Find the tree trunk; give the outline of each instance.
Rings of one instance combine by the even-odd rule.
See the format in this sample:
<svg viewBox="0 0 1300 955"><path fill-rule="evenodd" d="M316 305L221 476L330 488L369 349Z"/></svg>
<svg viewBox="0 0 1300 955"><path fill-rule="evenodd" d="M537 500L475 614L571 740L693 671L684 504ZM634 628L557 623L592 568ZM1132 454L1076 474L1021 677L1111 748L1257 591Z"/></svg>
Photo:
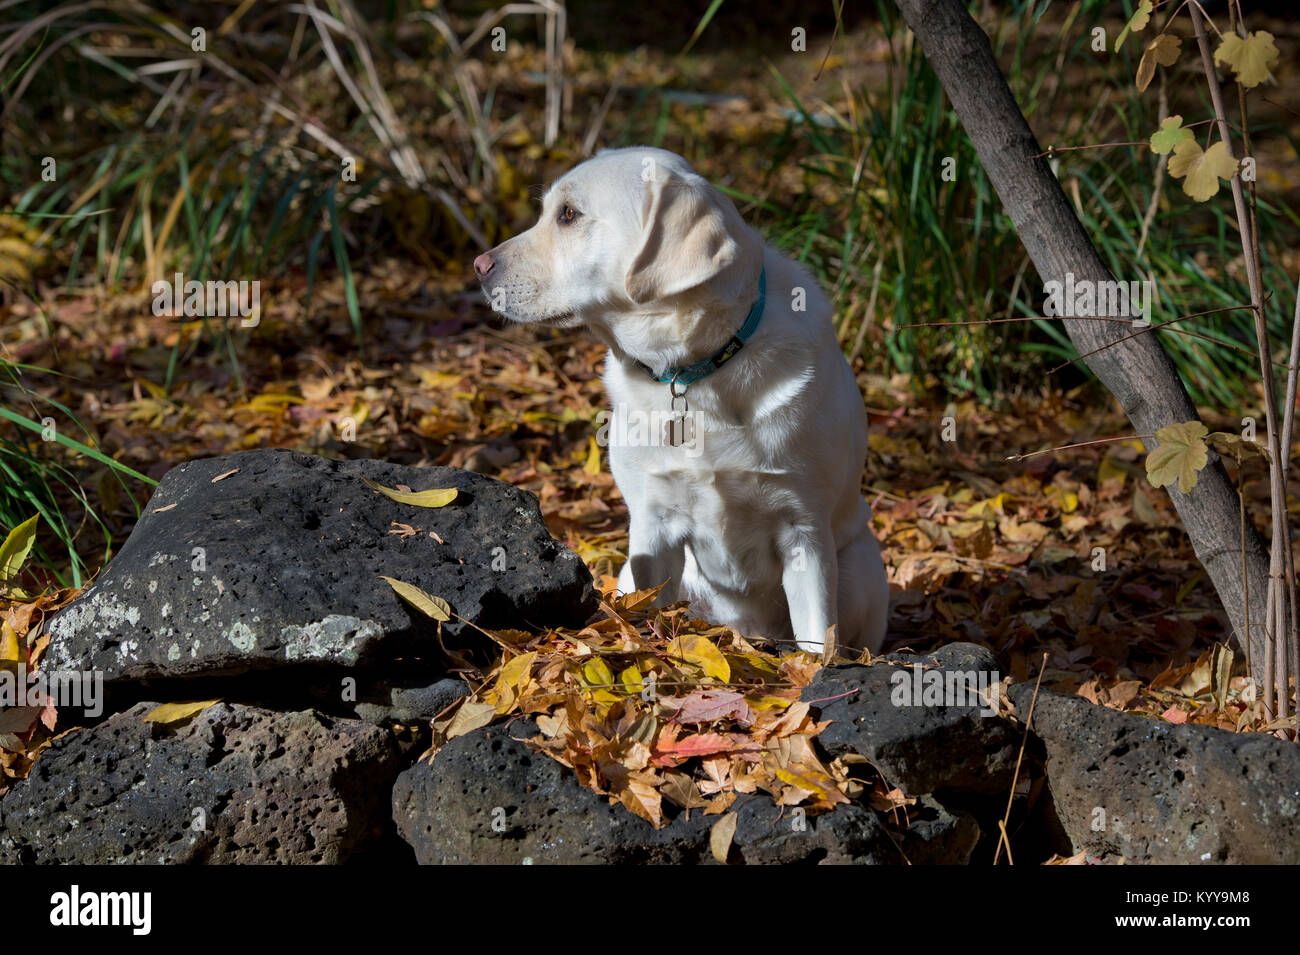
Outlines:
<svg viewBox="0 0 1300 955"><path fill-rule="evenodd" d="M897 0L898 6L938 76L989 177L1044 283L1064 280L1068 271L1078 280L1109 281L1112 277L1092 244L1045 158L1033 158L1043 152L1003 78L986 34L970 16L962 0ZM1172 486L1169 492L1199 559L1213 582L1241 646L1249 609L1249 658L1256 679L1262 679L1265 650L1264 628L1268 562L1265 546L1248 518L1244 543L1240 533L1238 496L1214 450L1193 491L1185 495ZM1119 402L1139 434L1151 434L1166 425L1199 419L1174 365L1154 334L1149 332L1090 356L1085 362ZM1066 332L1081 355L1132 333L1133 329L1121 323L1065 319ZM1249 601L1243 586L1243 549ZM1157 444L1149 439L1148 452Z"/></svg>

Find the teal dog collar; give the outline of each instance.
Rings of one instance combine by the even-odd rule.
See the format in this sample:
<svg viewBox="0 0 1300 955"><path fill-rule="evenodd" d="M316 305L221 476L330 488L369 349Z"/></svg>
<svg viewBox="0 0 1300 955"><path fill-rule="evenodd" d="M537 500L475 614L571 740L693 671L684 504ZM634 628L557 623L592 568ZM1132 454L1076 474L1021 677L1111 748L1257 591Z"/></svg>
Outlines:
<svg viewBox="0 0 1300 955"><path fill-rule="evenodd" d="M765 308L766 292L765 266L760 271L758 296L740 330L716 353L708 358L690 365L668 369L661 375L656 375L650 367L640 362L636 362L653 380L674 386L674 395L683 395L689 386L713 373L737 354L759 326Z"/></svg>

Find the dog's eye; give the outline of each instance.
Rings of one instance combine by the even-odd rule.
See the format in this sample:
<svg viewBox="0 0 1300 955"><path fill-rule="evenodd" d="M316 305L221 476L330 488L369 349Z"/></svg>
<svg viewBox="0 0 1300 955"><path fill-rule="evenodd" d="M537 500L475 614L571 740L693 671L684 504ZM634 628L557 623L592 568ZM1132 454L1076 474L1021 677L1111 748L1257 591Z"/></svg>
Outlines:
<svg viewBox="0 0 1300 955"><path fill-rule="evenodd" d="M558 216L558 224L565 225L571 224L582 214L571 206L566 204L561 209Z"/></svg>

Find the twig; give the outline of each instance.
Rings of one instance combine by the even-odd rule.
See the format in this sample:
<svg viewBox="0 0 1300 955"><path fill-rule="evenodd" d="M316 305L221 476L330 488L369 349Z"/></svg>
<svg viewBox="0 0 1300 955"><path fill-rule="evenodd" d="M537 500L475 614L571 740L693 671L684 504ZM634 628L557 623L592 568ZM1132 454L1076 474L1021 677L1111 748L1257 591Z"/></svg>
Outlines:
<svg viewBox="0 0 1300 955"><path fill-rule="evenodd" d="M850 367L861 352L869 329L874 323L877 297L880 286L883 262L883 254L877 258L873 271L872 287L865 314L863 316L851 351L848 356Z"/></svg>
<svg viewBox="0 0 1300 955"><path fill-rule="evenodd" d="M593 116L582 142L582 155L586 157L591 155L604 124L607 115L620 89L620 86L632 58L625 58L610 83L606 94Z"/></svg>
<svg viewBox="0 0 1300 955"><path fill-rule="evenodd" d="M1146 440L1154 438L1154 434L1148 435L1124 435L1098 439L1021 454L1008 456L1004 460L1016 462L1040 455L1082 447L1106 443L1131 440Z"/></svg>
<svg viewBox="0 0 1300 955"><path fill-rule="evenodd" d="M1072 364L1146 333L1165 328L1177 322L1209 313L1210 312L1196 313L1178 317L1162 323L1148 325L1131 334L1113 340L1098 348L1078 356L1049 370L1047 374L1051 375ZM1249 351L1226 342L1218 342L1213 339L1209 340L1234 350L1244 351L1249 354ZM1237 306L1218 309L1209 311L1227 311L1253 308L1253 306ZM1195 337L1207 337L1201 336L1187 332Z"/></svg>
<svg viewBox="0 0 1300 955"><path fill-rule="evenodd" d="M1243 192L1240 171L1236 170L1230 181L1254 316L1264 398L1269 447L1272 454L1270 481L1272 520L1269 604L1274 610L1266 622L1272 629L1272 641L1285 641L1287 630L1288 603L1295 603L1294 581L1287 581L1290 601L1283 598L1283 547L1289 547L1284 494L1285 479L1279 445L1281 436L1276 419L1276 400L1256 247ZM1222 94L1205 29L1204 13L1199 3L1194 0L1188 5L1221 140L1234 160L1229 126L1226 119ZM1276 658L1282 670L1275 674L1276 686L1265 687L1265 707L1276 688L1279 712L1286 706L1287 689L1284 654L1275 642L1271 647L1266 666Z"/></svg>
<svg viewBox="0 0 1300 955"><path fill-rule="evenodd" d="M1006 846L1009 864L1013 864L1006 827L1012 809L1018 777L1026 746L1041 681L1047 667L1048 653L1044 651L1030 706L1025 722L1025 728L1010 788L1006 810L1003 818L999 824L1000 835L994 861L995 866L1000 858L1002 847Z"/></svg>
<svg viewBox="0 0 1300 955"><path fill-rule="evenodd" d="M1300 281L1298 281L1296 303L1293 319L1293 325L1283 426L1283 446L1286 457L1284 472L1284 481L1289 472L1297 391L1298 371L1300 367ZM1300 710L1300 639L1294 631L1297 624L1294 606L1292 612L1291 655L1291 671L1297 682L1297 709ZM1286 572L1291 591L1295 593L1293 560L1290 545L1285 550L1288 561ZM1300 743L1300 726L1295 739Z"/></svg>
<svg viewBox="0 0 1300 955"><path fill-rule="evenodd" d="M1150 140L1126 142L1125 141L1094 144L1086 144L1074 146L1049 146L1046 151L1032 156L1031 158L1038 158L1051 157L1060 152L1075 151L1123 146L1150 146ZM1185 128L1191 128L1212 123L1214 120L1204 120L1187 124ZM1163 121L1164 116L1159 119Z"/></svg>
<svg viewBox="0 0 1300 955"><path fill-rule="evenodd" d="M1246 523L1244 489L1245 481L1240 450L1239 448L1236 455L1238 470L1238 481L1239 511L1243 592L1244 632L1240 639L1245 655L1247 673L1253 678L1254 671L1251 664L1250 635L1250 604L1249 575L1247 569L1246 546Z"/></svg>
<svg viewBox="0 0 1300 955"><path fill-rule="evenodd" d="M1291 402L1283 411L1284 420L1281 449L1285 449L1285 456L1279 464L1280 490L1279 496L1283 504L1284 545L1282 564L1287 600L1286 613L1279 616L1276 661L1278 689L1278 714L1285 719L1288 711L1288 689L1286 647L1291 647L1293 661L1291 665L1291 675L1300 675L1296 654L1300 652L1300 639L1296 631L1298 617L1293 556L1285 507L1291 446L1288 428L1293 415L1296 346L1296 330L1293 321L1293 340L1289 355L1288 390ZM1261 260L1255 184L1253 180L1249 183L1249 201L1250 241L1257 269ZM1249 157L1253 152L1250 135L1246 91L1241 83L1236 83L1238 98L1244 154ZM1230 29L1243 39L1247 37L1239 2L1229 2Z"/></svg>
<svg viewBox="0 0 1300 955"><path fill-rule="evenodd" d="M844 698L858 693L860 688L854 688L843 693L834 696L823 698L805 701L810 704L828 702Z"/></svg>

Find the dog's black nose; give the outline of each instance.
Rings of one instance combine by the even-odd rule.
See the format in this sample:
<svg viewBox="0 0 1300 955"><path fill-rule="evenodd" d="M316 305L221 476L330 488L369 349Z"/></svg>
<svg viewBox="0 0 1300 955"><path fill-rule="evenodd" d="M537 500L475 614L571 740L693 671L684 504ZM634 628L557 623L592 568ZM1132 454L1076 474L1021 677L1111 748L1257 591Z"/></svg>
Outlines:
<svg viewBox="0 0 1300 955"><path fill-rule="evenodd" d="M485 278L495 268L495 262L490 253L486 252L479 255L474 261L473 265L475 272L479 279Z"/></svg>

